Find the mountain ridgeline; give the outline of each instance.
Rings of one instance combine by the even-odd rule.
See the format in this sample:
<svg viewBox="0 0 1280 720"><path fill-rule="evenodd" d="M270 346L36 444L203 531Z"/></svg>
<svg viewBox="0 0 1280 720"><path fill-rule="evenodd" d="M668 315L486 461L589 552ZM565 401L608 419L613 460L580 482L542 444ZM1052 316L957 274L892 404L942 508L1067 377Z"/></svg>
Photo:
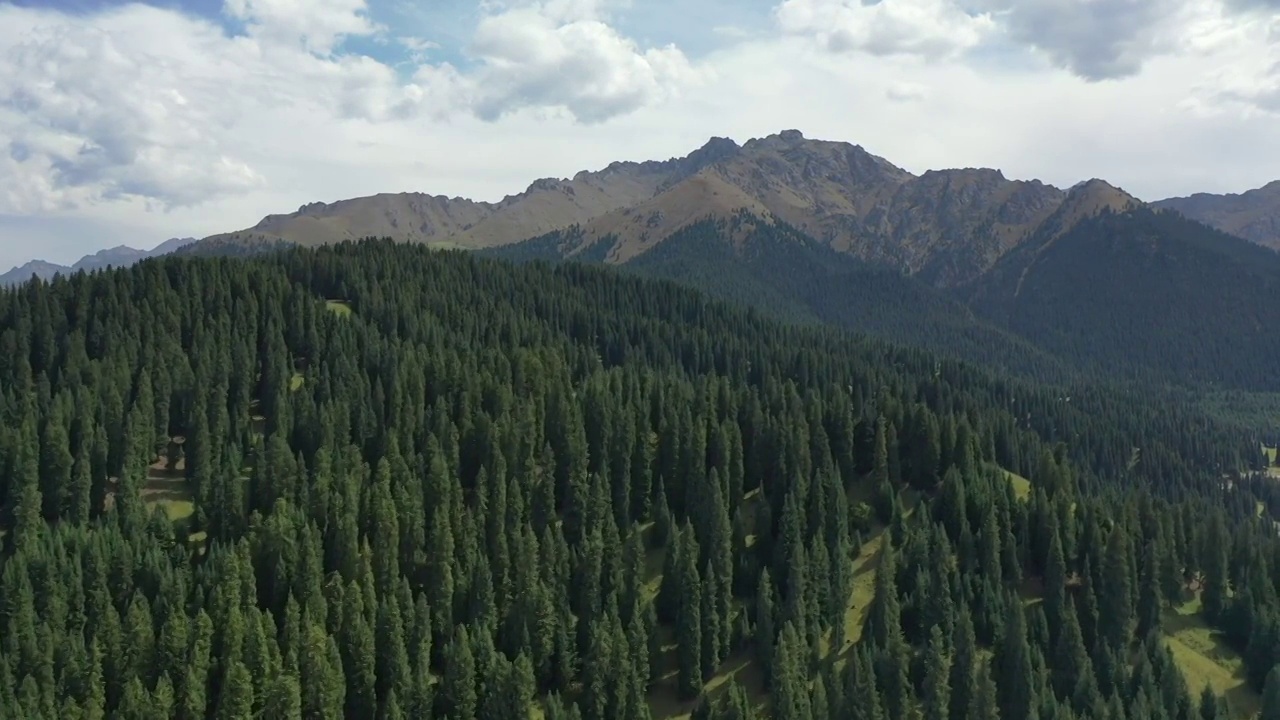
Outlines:
<svg viewBox="0 0 1280 720"><path fill-rule="evenodd" d="M1259 439L1185 408L1085 388L1067 403L1059 390L815 324L782 323L678 285L582 264L514 263L373 240L243 258L172 257L0 291L0 526L0 717L338 720L656 719L994 718L1226 720L1280 711L1280 596L1278 592L1280 491L1260 477ZM744 214L739 227L698 226L647 261L678 268L682 258L723 250L722 234L735 236L733 272L748 280L773 258L771 246L808 250L759 287L796 287L834 251L778 225L765 234ZM1165 639L1187 625L1218 629L1243 660L1241 679L1211 686L1172 652ZM878 282L878 271L832 270L833 282Z"/></svg>
<svg viewBox="0 0 1280 720"><path fill-rule="evenodd" d="M79 271L90 272L111 267L126 267L147 258L167 255L197 242L197 238L172 238L150 250L140 250L123 245L100 251L82 258L71 266L65 266L38 260L34 260L0 275L0 288L21 284L35 277L46 280L53 278L57 274L69 275Z"/></svg>
<svg viewBox="0 0 1280 720"><path fill-rule="evenodd" d="M1261 187L1238 194L1219 194L1199 193L1185 197L1171 198L1153 203L1156 207L1173 210L1220 230L1280 251L1280 179Z"/></svg>

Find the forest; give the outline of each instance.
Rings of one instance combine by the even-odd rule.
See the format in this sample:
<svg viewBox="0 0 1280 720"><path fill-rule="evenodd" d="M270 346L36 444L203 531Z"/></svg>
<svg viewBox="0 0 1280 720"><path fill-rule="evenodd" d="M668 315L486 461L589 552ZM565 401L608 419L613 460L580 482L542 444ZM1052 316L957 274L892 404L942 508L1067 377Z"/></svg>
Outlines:
<svg viewBox="0 0 1280 720"><path fill-rule="evenodd" d="M244 257L172 257L0 291L0 718L485 720L699 718L997 720L1280 718L1280 490L1264 476L1263 436L1189 407L1081 384L1064 386L999 372L820 325L787 324L680 286L579 264L521 264L376 240ZM1186 682L1161 630L1187 604L1243 656L1248 688L1234 697Z"/></svg>

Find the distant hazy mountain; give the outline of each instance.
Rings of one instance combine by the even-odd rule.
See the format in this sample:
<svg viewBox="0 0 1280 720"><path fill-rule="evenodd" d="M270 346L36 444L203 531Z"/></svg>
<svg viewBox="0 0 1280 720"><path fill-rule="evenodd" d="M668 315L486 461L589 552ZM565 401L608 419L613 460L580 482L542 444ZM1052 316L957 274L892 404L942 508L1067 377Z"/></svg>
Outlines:
<svg viewBox="0 0 1280 720"><path fill-rule="evenodd" d="M0 287L15 285L30 280L33 276L47 280L58 274L68 275L81 270L90 271L112 267L121 267L131 265L143 259L169 254L183 247L196 242L197 238L174 238L168 240L151 250L141 250L123 245L114 248L106 249L84 257L71 266L64 266L40 260L33 260L0 276Z"/></svg>

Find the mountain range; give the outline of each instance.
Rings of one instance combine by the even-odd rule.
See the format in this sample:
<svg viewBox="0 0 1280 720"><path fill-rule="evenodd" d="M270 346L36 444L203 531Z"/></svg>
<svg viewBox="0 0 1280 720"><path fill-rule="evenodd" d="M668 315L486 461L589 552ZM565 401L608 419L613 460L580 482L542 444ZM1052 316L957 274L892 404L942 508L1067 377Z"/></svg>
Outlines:
<svg viewBox="0 0 1280 720"><path fill-rule="evenodd" d="M1064 381L1095 375L1219 389L1280 390L1280 253L1280 182L1240 195L1196 195L1148 204L1100 178L1063 189L1034 180L1010 180L998 169L958 168L913 174L858 145L807 138L794 129L742 143L718 136L686 156L663 161L615 162L598 171L534 181L525 191L493 203L418 193L385 194L303 206L293 213L268 216L251 228L181 244L178 254L241 254L287 245L312 246L373 237L475 251L516 259L605 263L632 272L673 279L789 319L833 324L1020 373Z"/></svg>
<svg viewBox="0 0 1280 720"><path fill-rule="evenodd" d="M124 245L100 251L82 258L71 266L60 265L40 260L34 260L0 275L0 288L19 284L29 280L34 276L46 280L51 279L58 274L68 275L81 270L90 271L112 267L125 267L147 258L170 254L190 244L197 242L196 238L171 238L150 250L141 250Z"/></svg>
<svg viewBox="0 0 1280 720"><path fill-rule="evenodd" d="M1122 208L1139 203L1131 195L1100 181L1091 181L1074 190L1064 190L1036 181L1008 180L999 170L970 168L930 171L918 176L850 143L806 139L798 130L788 130L739 145L728 138L715 138L683 158L645 162L616 162L597 172L580 172L571 179L540 179L520 194L492 203L414 193L384 194L330 203L311 203L288 215L269 215L252 228L205 238L200 249L278 242L312 245L375 236L447 247L484 248L507 245L556 230L580 226L590 241L613 235L620 240L607 260L617 264L643 253L678 230L700 220L747 210L765 219L782 221L839 251L925 278L934 285L953 286L973 279L1048 222L1064 227L1102 207Z"/></svg>

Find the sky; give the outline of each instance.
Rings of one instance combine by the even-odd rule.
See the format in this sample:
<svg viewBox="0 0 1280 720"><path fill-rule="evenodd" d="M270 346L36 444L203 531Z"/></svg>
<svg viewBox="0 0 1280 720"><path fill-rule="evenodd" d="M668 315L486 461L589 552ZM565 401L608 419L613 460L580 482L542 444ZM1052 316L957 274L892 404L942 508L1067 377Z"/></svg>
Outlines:
<svg viewBox="0 0 1280 720"><path fill-rule="evenodd" d="M1012 178L1036 178L1063 187L1100 176L1147 201L1195 192L1240 192L1280 178L1280 0L252 0L156 0L152 2L0 0L0 271L36 257L67 264L92 251L122 243L146 249L174 236L202 236L251 226L268 213L291 212L306 203L403 190L494 201L523 190L538 177L566 177L616 161L683 157L715 135L742 141L794 128L809 137L854 142L912 172L945 167L996 167Z"/></svg>

